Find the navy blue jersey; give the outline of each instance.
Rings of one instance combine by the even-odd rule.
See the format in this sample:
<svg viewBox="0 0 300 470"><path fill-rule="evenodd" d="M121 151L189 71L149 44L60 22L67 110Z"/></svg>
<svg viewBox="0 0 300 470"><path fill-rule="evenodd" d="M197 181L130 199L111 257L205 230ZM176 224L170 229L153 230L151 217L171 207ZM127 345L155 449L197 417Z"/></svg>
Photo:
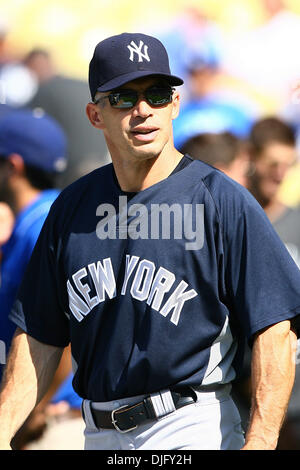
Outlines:
<svg viewBox="0 0 300 470"><path fill-rule="evenodd" d="M39 341L63 347L71 342L75 376L73 382L75 390L81 397L95 401L105 401L152 392L171 386L227 383L234 379L241 345L245 336L250 342L254 334L265 327L286 319L298 320L300 312L300 273L261 208L248 191L217 170L199 161L193 162L150 187L128 197L116 183L112 164L98 169L74 183L62 192L52 207L37 243L11 316L12 320Z"/></svg>

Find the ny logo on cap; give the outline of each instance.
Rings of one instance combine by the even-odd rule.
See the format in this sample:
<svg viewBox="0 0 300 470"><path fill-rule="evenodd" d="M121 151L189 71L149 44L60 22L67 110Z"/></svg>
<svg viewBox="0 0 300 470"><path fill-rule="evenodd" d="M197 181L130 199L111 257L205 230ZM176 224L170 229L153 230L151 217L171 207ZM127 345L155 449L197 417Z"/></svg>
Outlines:
<svg viewBox="0 0 300 470"><path fill-rule="evenodd" d="M144 44L142 40L140 40L139 45L139 46L133 41L131 41L130 45L127 46L130 51L130 55L129 59L132 61L134 61L134 54L136 54L138 58L138 62L143 62L143 59L148 60L146 61L150 62L150 59L148 53L148 46ZM142 48L144 45L143 51L142 53Z"/></svg>

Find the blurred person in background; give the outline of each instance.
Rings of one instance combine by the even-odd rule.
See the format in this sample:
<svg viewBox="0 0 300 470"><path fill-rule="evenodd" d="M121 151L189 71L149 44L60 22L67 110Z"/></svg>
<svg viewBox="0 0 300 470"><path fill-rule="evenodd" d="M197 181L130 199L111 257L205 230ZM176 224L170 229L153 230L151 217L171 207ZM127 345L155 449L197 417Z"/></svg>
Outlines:
<svg viewBox="0 0 300 470"><path fill-rule="evenodd" d="M169 55L171 67L178 75L183 77L185 82L183 87L181 111L179 117L173 124L175 145L179 148L190 138L201 133L219 133L228 131L240 138L247 136L251 125L263 110L261 99L253 89L240 80L230 75L223 67L224 55L226 51L226 38L220 26L206 13L204 3L200 2L196 7L187 7L178 15L170 26L161 33L160 37L165 45Z"/></svg>
<svg viewBox="0 0 300 470"><path fill-rule="evenodd" d="M2 58L1 41L1 36L0 39L0 72L1 94L1 103L8 105L17 109L27 107L29 101L34 97L38 90L40 85L55 75L55 66L51 54L45 49L36 47L24 55L8 58L5 54ZM1 33L1 24L0 26L0 35Z"/></svg>
<svg viewBox="0 0 300 470"><path fill-rule="evenodd" d="M200 43L196 43L187 50L185 56L185 64L187 73L187 77L186 81L188 90L188 94L182 107L180 115L173 125L174 133L174 141L177 148L181 148L187 140L200 133L216 133L229 132L237 137L242 139L247 136L251 126L259 111L255 104L243 94L229 86L224 78L221 70L220 59L215 53L208 42L204 41Z"/></svg>
<svg viewBox="0 0 300 470"><path fill-rule="evenodd" d="M15 215L9 204L0 200L0 265L1 267L2 253L2 247L9 239L12 233L15 222ZM0 103L0 120L14 109L6 105ZM0 272L0 289L1 287L1 270ZM0 363L4 364L0 357ZM0 57L1 55L1 46L0 48ZM1 379L1 370L0 372L0 381ZM0 27L0 33L1 31L1 25ZM1 182L1 175L0 180ZM5 351L5 345L4 348Z"/></svg>
<svg viewBox="0 0 300 470"><path fill-rule="evenodd" d="M89 90L86 82L75 78L64 76L57 67L55 61L55 55L48 49L36 46L19 58L5 64L0 70L0 101L16 109L28 108L32 109L41 108L50 116L58 122L65 132L68 142L68 167L56 177L57 188L63 188L81 176L98 167L100 154L100 166L109 163L110 159L105 141L87 122L84 110L89 97Z"/></svg>
<svg viewBox="0 0 300 470"><path fill-rule="evenodd" d="M35 93L27 104L31 109L42 108L45 112L56 120L61 126L66 134L68 142L68 165L64 172L60 174L57 180L57 184L59 188L63 188L78 178L100 166L109 163L110 159L105 141L102 135L98 135L97 131L88 124L84 110L89 97L89 90L86 82L75 78L67 77L59 73L55 73L55 69L50 54L46 51L37 49L30 52L25 59L25 63L38 73L39 81L39 85Z"/></svg>
<svg viewBox="0 0 300 470"><path fill-rule="evenodd" d="M185 143L181 149L182 153L186 153L195 159L201 160L219 169L243 186L246 186L247 180L247 175L249 167L249 157L245 147L245 143L229 132L224 132L219 134L215 133L205 133L194 136Z"/></svg>
<svg viewBox="0 0 300 470"><path fill-rule="evenodd" d="M295 129L298 154L298 158L296 164L288 171L285 179L279 191L279 198L287 205L292 206L296 206L300 204L300 157L299 159L300 152L300 67L298 79L293 82L291 89L290 99L286 104L279 114L281 118L287 122Z"/></svg>
<svg viewBox="0 0 300 470"><path fill-rule="evenodd" d="M10 25L1 15L0 22L0 101L1 105L7 105L16 108L26 106L27 102L33 97L37 90L38 86L38 82L35 74L23 62L22 54L8 45L8 38L10 31Z"/></svg>
<svg viewBox="0 0 300 470"><path fill-rule="evenodd" d="M16 56L9 59L6 57L2 57L3 61L0 65L0 100L1 104L7 105L17 109L20 108L25 107L35 94L38 88L38 80L36 74L23 62L22 58ZM1 59L1 47L0 49L0 61Z"/></svg>
<svg viewBox="0 0 300 470"><path fill-rule="evenodd" d="M1 335L5 332L8 336L6 343L7 351L10 345L10 338L13 334L14 326L7 318L24 271L41 228L52 203L58 195L58 191L54 187L54 174L58 172L58 165L65 161L66 143L64 134L57 124L44 115L36 115L30 111L12 111L0 119L0 173L1 177L0 186L0 201L8 204L15 216L15 224L12 234L7 243L2 246L3 257L1 266L2 280L0 292L1 317Z"/></svg>
<svg viewBox="0 0 300 470"><path fill-rule="evenodd" d="M7 203L0 201L0 265L1 267L2 255L2 247L9 239L12 233L15 221L15 217L13 211ZM5 364L6 348L5 342L0 340L1 344L0 364ZM1 270L0 272L0 289L1 287Z"/></svg>
<svg viewBox="0 0 300 470"><path fill-rule="evenodd" d="M43 48L36 47L29 51L25 56L23 60L24 65L34 73L39 83L43 83L49 80L56 75L56 68L51 55L49 51Z"/></svg>
<svg viewBox="0 0 300 470"><path fill-rule="evenodd" d="M67 143L65 135L58 123L41 111L21 110L8 110L7 114L2 114L0 121L0 201L3 205L2 212L6 210L6 228L2 224L1 265L0 305L0 338L4 354L0 366L0 380L15 329L15 325L9 320L8 316L13 304L19 286L39 234L50 208L59 193L55 186L55 178L65 168L67 153ZM13 443L14 449L23 449L27 443L41 435L47 428L45 409L52 395L58 390L60 385L65 386L64 382L68 383L71 372L70 352L66 349L59 370L47 395L43 401L15 436ZM76 398L75 392L71 390L71 394ZM3 234L4 228L9 233ZM76 434L72 436L75 441Z"/></svg>
<svg viewBox="0 0 300 470"><path fill-rule="evenodd" d="M9 239L13 229L15 219L14 216L13 212L8 204L4 203L5 202L0 202L0 262L2 255L1 246L5 244L8 240Z"/></svg>
<svg viewBox="0 0 300 470"><path fill-rule="evenodd" d="M174 17L169 26L163 25L163 31L158 31L158 35L164 44L168 52L170 65L175 74L182 77L186 81L188 73L186 65L186 51L193 49L195 45L205 43L209 49L212 56L217 60L222 56L222 52L224 40L221 28L215 22L211 20L205 12L201 1L197 3L197 7L187 6ZM185 85L183 85L182 99L188 98L188 94Z"/></svg>
<svg viewBox="0 0 300 470"><path fill-rule="evenodd" d="M300 267L300 207L294 207L292 208L285 205L278 196L280 188L289 170L297 161L297 153L295 133L293 128L282 120L276 117L271 117L262 119L255 123L251 131L249 139L249 151L251 168L248 180L248 188L261 205L280 236L287 246L299 267Z"/></svg>
<svg viewBox="0 0 300 470"><path fill-rule="evenodd" d="M0 22L0 70L3 65L19 59L18 53L9 43L8 38L11 30L11 26L9 21L1 11Z"/></svg>
<svg viewBox="0 0 300 470"><path fill-rule="evenodd" d="M256 122L251 131L249 138L249 151L251 168L248 179L248 188L263 208L281 239L285 244L294 260L300 269L300 207L289 207L284 204L279 197L280 188L289 170L297 160L296 138L294 129L286 122L276 117L267 117ZM300 450L300 365L297 359L296 376L293 391L290 400L285 423L279 440L278 449ZM298 344L298 352L297 357L299 357L299 341Z"/></svg>

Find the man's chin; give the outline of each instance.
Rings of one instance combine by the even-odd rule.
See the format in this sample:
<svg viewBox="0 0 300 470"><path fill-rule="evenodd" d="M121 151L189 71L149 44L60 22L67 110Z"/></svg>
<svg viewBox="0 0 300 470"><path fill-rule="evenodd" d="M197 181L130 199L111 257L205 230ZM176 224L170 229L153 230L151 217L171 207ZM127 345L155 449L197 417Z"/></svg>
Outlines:
<svg viewBox="0 0 300 470"><path fill-rule="evenodd" d="M132 150L132 155L138 159L140 160L144 160L144 161L153 159L157 158L160 154L162 150L163 149L157 148L153 146L143 144L145 145L138 146L134 146Z"/></svg>

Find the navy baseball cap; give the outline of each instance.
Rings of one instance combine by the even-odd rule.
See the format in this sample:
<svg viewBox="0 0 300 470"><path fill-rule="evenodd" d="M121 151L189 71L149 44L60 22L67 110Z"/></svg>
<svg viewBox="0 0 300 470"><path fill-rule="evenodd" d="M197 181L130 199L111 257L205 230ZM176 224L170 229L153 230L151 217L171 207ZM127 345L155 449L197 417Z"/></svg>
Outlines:
<svg viewBox="0 0 300 470"><path fill-rule="evenodd" d="M66 168L67 160L67 140L64 131L58 123L41 109L32 110L22 109L18 109L8 113L0 118L0 156L7 157L13 153L19 154L23 159L25 164L35 167L47 172L56 173L62 172Z"/></svg>
<svg viewBox="0 0 300 470"><path fill-rule="evenodd" d="M180 78L171 74L170 70L168 54L163 44L157 39L151 36L140 33L123 33L121 34L107 38L97 44L91 61L89 67L89 86L92 99L94 99L97 91L104 92L118 88L126 83L139 78L153 75L162 77L168 81L171 86L183 85L183 80Z"/></svg>

